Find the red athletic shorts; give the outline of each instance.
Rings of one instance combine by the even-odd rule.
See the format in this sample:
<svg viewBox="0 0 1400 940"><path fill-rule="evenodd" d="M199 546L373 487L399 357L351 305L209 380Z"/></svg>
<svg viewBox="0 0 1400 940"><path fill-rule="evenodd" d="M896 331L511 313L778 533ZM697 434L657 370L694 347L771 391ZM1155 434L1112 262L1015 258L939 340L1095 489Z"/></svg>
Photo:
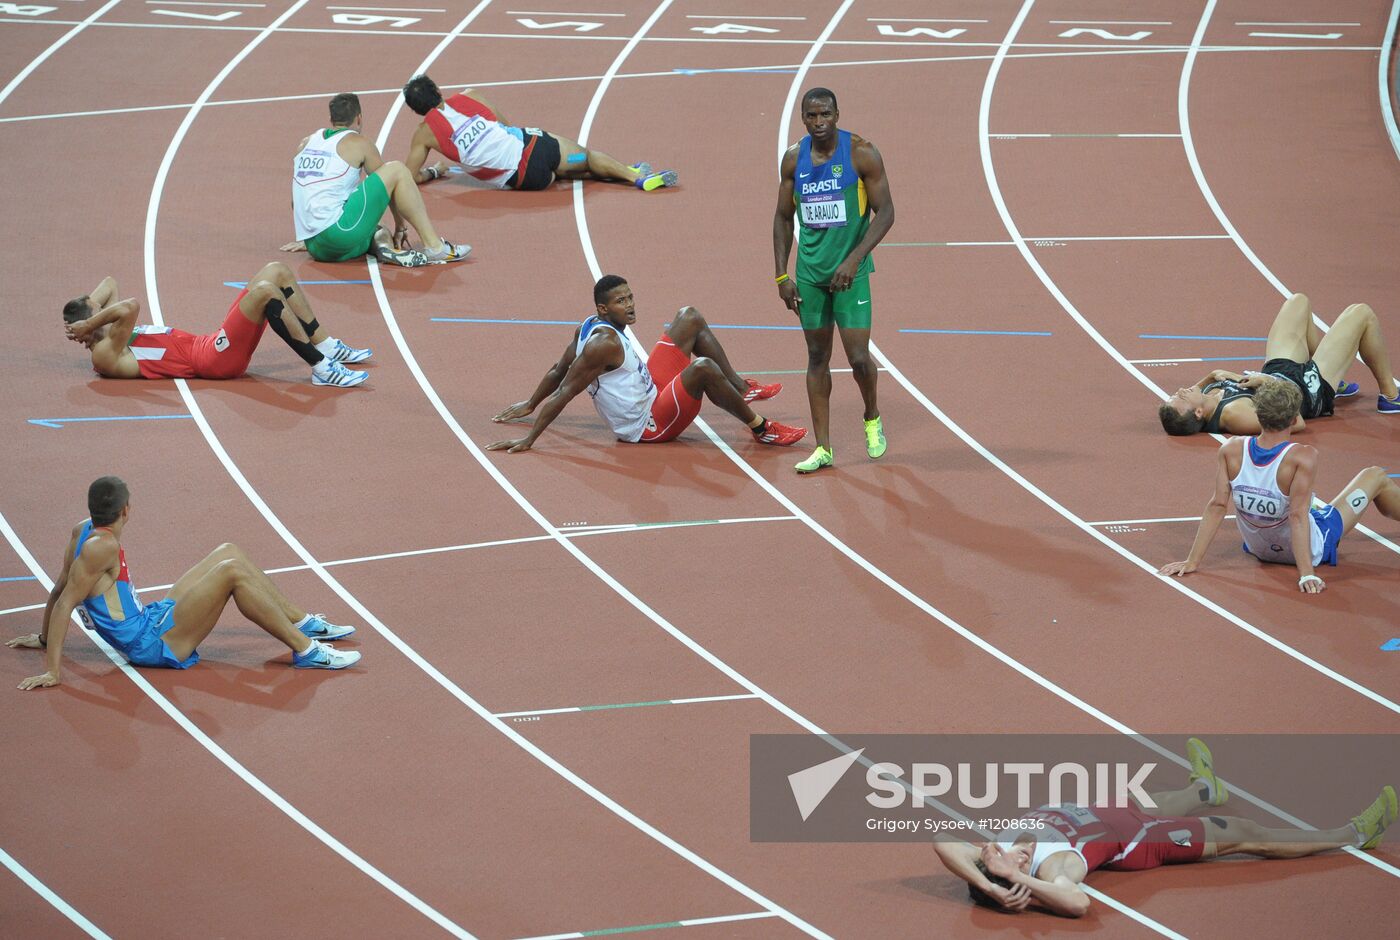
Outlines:
<svg viewBox="0 0 1400 940"><path fill-rule="evenodd" d="M266 320L255 323L242 314L239 305L248 292L245 287L237 296L230 307L221 329L212 335L200 336L194 341L190 356L192 368L198 377L208 379L232 379L244 374L266 327Z"/></svg>
<svg viewBox="0 0 1400 940"><path fill-rule="evenodd" d="M1093 812L1114 832L1101 844L1105 848L1112 846L1115 856L1101 866L1109 870L1132 871L1148 869L1166 865L1200 861L1206 842L1204 820L1199 817L1168 817L1152 816L1135 807L1121 809L1094 808ZM1086 861L1090 852L1086 845ZM1118 844L1112 845L1115 836Z"/></svg>
<svg viewBox="0 0 1400 940"><path fill-rule="evenodd" d="M696 419L701 407L701 401L691 396L683 386L680 374L690 362L690 357L676 346L668 335L664 333L651 352L647 365L658 392L651 409L651 414L639 442L665 442L675 439Z"/></svg>

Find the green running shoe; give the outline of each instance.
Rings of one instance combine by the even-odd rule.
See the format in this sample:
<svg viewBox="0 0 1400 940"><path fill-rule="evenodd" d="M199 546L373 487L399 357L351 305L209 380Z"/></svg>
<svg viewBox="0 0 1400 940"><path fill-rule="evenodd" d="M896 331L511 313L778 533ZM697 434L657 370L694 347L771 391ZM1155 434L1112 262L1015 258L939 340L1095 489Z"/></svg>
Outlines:
<svg viewBox="0 0 1400 940"><path fill-rule="evenodd" d="M1224 782L1218 779L1214 773L1211 751L1201 739L1192 737L1187 740L1187 756L1191 766L1190 781L1204 783L1208 790L1206 802L1213 807L1223 805L1228 799L1228 790Z"/></svg>
<svg viewBox="0 0 1400 940"><path fill-rule="evenodd" d="M824 447L818 446L810 457L796 464L795 469L800 474L811 473L833 465L833 456L831 451Z"/></svg>
<svg viewBox="0 0 1400 940"><path fill-rule="evenodd" d="M864 422L864 427L867 444L867 451L870 459L879 459L886 451L887 445L882 426L881 418L877 416L876 418Z"/></svg>
<svg viewBox="0 0 1400 940"><path fill-rule="evenodd" d="M1361 814L1350 821L1356 830L1361 841L1359 847L1363 849L1373 849L1379 847L1384 831L1397 819L1397 795L1393 786L1388 785L1383 788L1379 797Z"/></svg>

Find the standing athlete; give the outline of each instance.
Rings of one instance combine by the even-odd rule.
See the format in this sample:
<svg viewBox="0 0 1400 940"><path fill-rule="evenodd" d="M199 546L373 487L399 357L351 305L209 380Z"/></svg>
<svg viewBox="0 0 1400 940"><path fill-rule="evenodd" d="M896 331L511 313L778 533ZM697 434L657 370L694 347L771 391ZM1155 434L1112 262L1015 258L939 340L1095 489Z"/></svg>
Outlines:
<svg viewBox="0 0 1400 940"><path fill-rule="evenodd" d="M83 624L119 651L132 665L185 669L200 661L196 648L216 625L230 597L245 616L293 651L292 664L298 668L342 669L359 661L361 653L338 650L319 641L347 638L356 628L332 624L291 604L235 544L223 544L178 579L165 599L143 606L134 592L120 538L130 515L129 492L123 480L108 475L93 482L88 491L89 518L73 528L60 573L50 593L41 632L17 637L7 642L8 647L46 649L46 673L24 679L17 688L23 690L60 685L61 654L68 624L75 610Z"/></svg>
<svg viewBox="0 0 1400 940"><path fill-rule="evenodd" d="M781 160L777 208L774 219L775 276L781 301L800 318L808 351L806 383L817 447L811 456L796 465L798 473L813 472L832 465L833 455L829 432L830 362L833 345L833 325L840 328L841 340L864 404L864 428L869 458L876 459L885 453L886 443L876 397L877 371L869 358L869 339L872 317L869 276L873 269L872 251L894 224L894 208L882 158L874 143L837 127L839 112L833 91L819 87L807 91L802 100L802 119L809 135L788 149ZM799 219L796 277L787 273L795 216Z"/></svg>

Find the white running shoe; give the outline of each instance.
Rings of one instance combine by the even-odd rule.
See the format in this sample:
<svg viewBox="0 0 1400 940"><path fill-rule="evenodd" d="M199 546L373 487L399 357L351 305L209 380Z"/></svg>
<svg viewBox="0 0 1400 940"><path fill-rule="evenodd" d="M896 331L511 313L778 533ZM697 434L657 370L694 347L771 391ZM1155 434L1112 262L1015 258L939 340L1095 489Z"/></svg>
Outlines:
<svg viewBox="0 0 1400 940"><path fill-rule="evenodd" d="M338 625L330 623L323 614L311 614L308 622L299 628L301 633L311 639L316 640L337 640L351 635L356 631L356 627L345 625Z"/></svg>
<svg viewBox="0 0 1400 940"><path fill-rule="evenodd" d="M472 250L470 245L452 243L444 238L442 251L438 254L426 249L424 252L430 263L437 264L443 264L465 260Z"/></svg>
<svg viewBox="0 0 1400 940"><path fill-rule="evenodd" d="M356 348L348 345L338 338L334 350L329 357L332 362L353 364L365 361L372 357L372 350L368 348Z"/></svg>
<svg viewBox="0 0 1400 940"><path fill-rule="evenodd" d="M293 653L293 664L294 668L343 669L355 664L361 659L361 653L354 651L341 651L312 639L309 649L302 653Z"/></svg>
<svg viewBox="0 0 1400 940"><path fill-rule="evenodd" d="M312 384L320 386L353 387L361 384L367 380L369 372L349 370L338 362L324 360L312 369Z"/></svg>

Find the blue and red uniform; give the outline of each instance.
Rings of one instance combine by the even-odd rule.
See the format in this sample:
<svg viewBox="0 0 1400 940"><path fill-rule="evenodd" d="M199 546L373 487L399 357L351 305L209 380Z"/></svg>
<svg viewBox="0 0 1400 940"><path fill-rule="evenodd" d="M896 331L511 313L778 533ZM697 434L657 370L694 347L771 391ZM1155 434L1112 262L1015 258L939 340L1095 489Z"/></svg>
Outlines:
<svg viewBox="0 0 1400 940"><path fill-rule="evenodd" d="M175 601L168 598L143 607L133 590L123 548L119 548L119 573L115 582L102 594L84 599L77 613L86 627L96 632L135 665L156 666L184 669L200 661L196 651L183 660L176 657L162 639L163 634L173 626ZM80 532L74 556L75 560L80 556L88 538L96 527L88 519Z"/></svg>

